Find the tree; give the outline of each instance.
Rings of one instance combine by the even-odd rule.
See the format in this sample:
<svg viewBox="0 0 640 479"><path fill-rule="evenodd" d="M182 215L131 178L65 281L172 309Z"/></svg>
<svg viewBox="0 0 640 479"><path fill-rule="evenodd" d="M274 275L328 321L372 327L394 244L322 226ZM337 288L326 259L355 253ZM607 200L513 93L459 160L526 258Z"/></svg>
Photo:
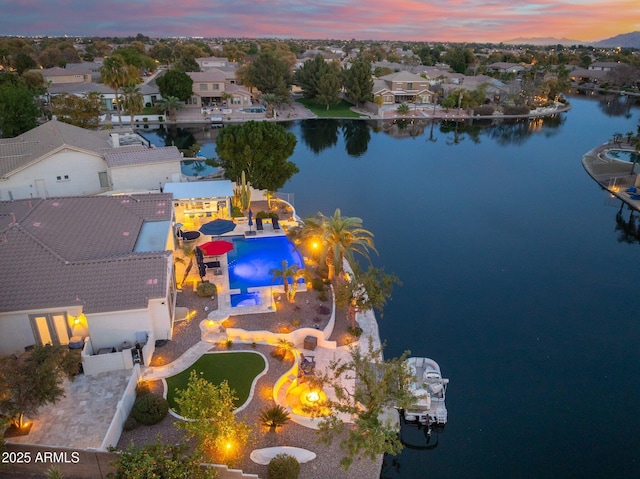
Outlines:
<svg viewBox="0 0 640 479"><path fill-rule="evenodd" d="M33 94L22 82L18 81L16 75L4 73L3 77L7 77L8 80L0 81L0 130L3 138L8 138L17 136L36 127L37 125L37 119L40 115L40 111L38 107ZM16 81L11 81L11 77L16 77Z"/></svg>
<svg viewBox="0 0 640 479"><path fill-rule="evenodd" d="M401 103L397 108L397 112L402 115L404 116L410 112L410 108L408 104L404 103Z"/></svg>
<svg viewBox="0 0 640 479"><path fill-rule="evenodd" d="M130 123L132 130L134 127L134 115L142 113L144 106L144 98L139 88L134 85L129 85L123 88L123 92L122 105L124 109L130 116Z"/></svg>
<svg viewBox="0 0 640 479"><path fill-rule="evenodd" d="M244 422L237 422L233 413L235 397L234 392L230 389L226 380L217 386L200 377L196 372L192 370L186 390L177 391L176 397L179 413L190 420L178 423L177 427L185 431L188 436L195 438L197 445L197 450L217 462L231 465L242 457L243 451L248 442L250 429Z"/></svg>
<svg viewBox="0 0 640 479"><path fill-rule="evenodd" d="M72 378L78 371L79 358L65 346L61 345L35 346L33 351L25 353L18 357L14 355L1 357L0 362L0 411L10 419L13 426L20 429L24 426L23 420L25 415L34 415L44 404L55 404L64 394L63 381L65 377Z"/></svg>
<svg viewBox="0 0 640 479"><path fill-rule="evenodd" d="M296 142L295 135L287 131L284 126L276 123L250 121L244 124L227 126L223 129L218 136L216 144L216 152L219 158L218 162L225 172L225 178L233 180L239 178L242 171L246 171L247 179L254 188L275 191L281 188L291 176L299 171L297 166L292 162L286 160L292 155Z"/></svg>
<svg viewBox="0 0 640 479"><path fill-rule="evenodd" d="M401 285L400 280L394 275L384 273L383 269L371 266L363 273L357 263L353 263L352 267L354 273L354 277L347 280L342 280L338 282L336 289L336 305L343 307L356 308L362 312L374 309L383 317L383 309L387 302L391 297L394 284ZM351 327L355 330L355 311L350 311L351 315Z"/></svg>
<svg viewBox="0 0 640 479"><path fill-rule="evenodd" d="M97 129L99 125L99 116L101 111L102 101L101 95L96 92L91 92L83 96L78 96L65 93L52 98L52 111L58 120L83 128L90 129Z"/></svg>
<svg viewBox="0 0 640 479"><path fill-rule="evenodd" d="M376 252L373 240L373 233L363 228L361 219L356 217L342 217L340 209L336 209L333 216L328 217L318 212L317 221L305 222L305 228L309 228L309 233L303 233L303 236L319 235L322 244L321 259L324 259L329 267L329 279L341 273L343 260L345 257L352 265L354 261L353 255L357 252L369 260L368 251L372 250Z"/></svg>
<svg viewBox="0 0 640 479"><path fill-rule="evenodd" d="M12 65L15 69L19 76L31 69L35 69L38 66L34 59L29 55L23 52L19 52L13 57Z"/></svg>
<svg viewBox="0 0 640 479"><path fill-rule="evenodd" d="M341 449L345 453L339 464L347 470L355 459L366 457L374 461L376 456L384 453L394 455L398 454L402 448L397 432L396 423L385 416L392 408L405 408L415 403L417 398L405 385L409 384L411 375L405 364L407 351L400 358L382 359L382 347L374 347L370 337L368 350L364 350L359 347L351 347L349 358L345 360L334 360L318 378L323 388L332 388L335 397L327 399L326 406L331 413L319 423L320 442L330 445L337 436L341 437ZM341 413L350 415L353 420L353 426L347 426L340 418Z"/></svg>
<svg viewBox="0 0 640 479"><path fill-rule="evenodd" d="M286 101L289 97L290 87L292 83L292 77L291 70L288 64L272 52L268 51L260 54L260 56L248 66L248 75L250 84L254 86L264 94L272 93L279 97L280 101Z"/></svg>
<svg viewBox="0 0 640 479"><path fill-rule="evenodd" d="M271 269L269 273L273 276L272 282L282 278L285 296L289 302L294 302L299 279L305 276L305 269L299 269L296 264L288 265L287 260L282 260L280 269L275 268ZM288 282L291 277L291 283Z"/></svg>
<svg viewBox="0 0 640 479"><path fill-rule="evenodd" d="M363 102L372 100L373 84L373 79L371 73L371 64L360 57L353 62L351 68L343 70L344 85L347 97L354 103L359 104Z"/></svg>
<svg viewBox="0 0 640 479"><path fill-rule="evenodd" d="M162 477L164 479L179 479L187 477L195 479L210 479L217 476L216 471L201 467L201 454L193 452L186 455L188 445L165 445L158 440L154 443L138 448L131 444L124 451L117 451L114 447L110 448L110 452L117 452L117 459L109 464L116 468L115 473L109 473L107 477L114 479L149 479Z"/></svg>
<svg viewBox="0 0 640 479"><path fill-rule="evenodd" d="M306 61L294 74L294 83L301 88L305 98L316 98L319 92L319 84L322 77L329 72L329 68L322 55L318 54L313 60Z"/></svg>
<svg viewBox="0 0 640 479"><path fill-rule="evenodd" d="M340 92L342 84L339 75L335 72L328 72L321 77L318 86L318 93L316 99L317 103L326 105L326 109L329 110L330 105L336 104L340 102Z"/></svg>
<svg viewBox="0 0 640 479"><path fill-rule="evenodd" d="M161 95L165 98L174 97L184 102L188 100L193 94L193 81L189 75L183 71L172 69L167 72L156 80Z"/></svg>
<svg viewBox="0 0 640 479"><path fill-rule="evenodd" d="M126 64L123 58L118 55L112 55L104 60L103 65L100 69L100 72L103 83L111 88L115 90L115 97L118 114L119 126L122 127L121 108L119 97L119 90L127 85L132 84L139 83L139 75L136 68Z"/></svg>
<svg viewBox="0 0 640 479"><path fill-rule="evenodd" d="M275 432L278 427L283 427L290 419L288 411L280 405L275 406L264 410L260 413L260 420L263 425L270 428L270 430Z"/></svg>
<svg viewBox="0 0 640 479"><path fill-rule="evenodd" d="M166 116L168 112L168 117L173 120L175 120L176 111L184 107L184 102L179 100L177 97L170 96L156 100L155 106L159 109L164 112Z"/></svg>

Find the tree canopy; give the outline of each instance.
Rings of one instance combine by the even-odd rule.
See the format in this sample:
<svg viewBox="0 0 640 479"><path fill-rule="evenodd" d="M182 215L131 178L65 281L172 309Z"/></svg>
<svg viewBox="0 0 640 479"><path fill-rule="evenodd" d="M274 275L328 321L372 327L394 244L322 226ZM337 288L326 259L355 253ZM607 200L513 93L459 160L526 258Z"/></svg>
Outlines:
<svg viewBox="0 0 640 479"><path fill-rule="evenodd" d="M52 109L58 120L86 129L97 129L99 125L99 117L101 110L102 100L100 95L95 92L91 92L81 97L70 94L62 94L52 98Z"/></svg>
<svg viewBox="0 0 640 479"><path fill-rule="evenodd" d="M347 96L353 103L361 103L372 100L373 82L371 67L370 63L362 58L357 58L350 68L343 70L343 80Z"/></svg>
<svg viewBox="0 0 640 479"><path fill-rule="evenodd" d="M22 428L23 415L34 415L42 405L54 403L64 395L63 382L64 377L71 377L78 372L79 358L74 356L66 346L47 346L36 346L34 350L17 357L13 355L0 358L0 411L10 418L15 427Z"/></svg>
<svg viewBox="0 0 640 479"><path fill-rule="evenodd" d="M290 177L299 171L298 166L287 160L293 153L297 141L295 135L289 132L280 124L263 121L250 121L244 124L227 126L219 134L216 144L216 152L219 158L218 162L224 169L226 178L235 181L241 177L242 171L246 172L247 179L254 188L272 191L276 191L283 187Z"/></svg>
<svg viewBox="0 0 640 479"><path fill-rule="evenodd" d="M6 74L2 77L6 77L10 80L15 76L15 81L0 81L0 131L3 138L8 138L17 136L36 127L37 125L37 119L40 115L40 111L36 102L32 91L13 74Z"/></svg>
<svg viewBox="0 0 640 479"><path fill-rule="evenodd" d="M290 67L285 60L282 59L273 52L267 51L260 54L260 56L248 66L248 76L251 84L260 90L263 94L272 93L279 97L281 101L288 99L292 80L292 75Z"/></svg>
<svg viewBox="0 0 640 479"><path fill-rule="evenodd" d="M193 93L193 81L188 74L183 71L173 69L168 71L156 80L160 93L164 98L175 97L181 101L185 101L191 97Z"/></svg>
<svg viewBox="0 0 640 479"><path fill-rule="evenodd" d="M405 364L407 351L400 358L382 359L382 347L374 347L371 337L368 348L351 347L349 359L332 361L324 372L318 378L323 387L333 389L335 399L328 399L326 405L331 413L319 423L320 442L330 445L336 437L340 437L343 454L340 464L345 469L349 468L354 459L367 458L374 460L377 455L385 453L395 455L401 451L402 447L397 433L396 424L388 415L395 408L405 408L414 403L416 398L408 388L402 386L409 383L410 374ZM351 415L354 424L345 424L338 415Z"/></svg>

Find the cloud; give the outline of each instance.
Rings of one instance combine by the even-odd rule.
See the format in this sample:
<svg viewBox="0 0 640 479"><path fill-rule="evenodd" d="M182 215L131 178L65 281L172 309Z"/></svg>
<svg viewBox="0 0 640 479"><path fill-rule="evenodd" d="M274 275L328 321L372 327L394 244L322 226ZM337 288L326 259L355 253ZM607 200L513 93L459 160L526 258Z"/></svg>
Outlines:
<svg viewBox="0 0 640 479"><path fill-rule="evenodd" d="M54 2L38 0L0 0L0 32L6 35L36 35L125 36L140 33L155 36L341 38L440 41L500 41L518 37L564 37L582 40L595 40L639 29L640 3L635 0L534 0L526 3L518 0L354 0L210 0L118 0L108 2L93 0L63 0Z"/></svg>

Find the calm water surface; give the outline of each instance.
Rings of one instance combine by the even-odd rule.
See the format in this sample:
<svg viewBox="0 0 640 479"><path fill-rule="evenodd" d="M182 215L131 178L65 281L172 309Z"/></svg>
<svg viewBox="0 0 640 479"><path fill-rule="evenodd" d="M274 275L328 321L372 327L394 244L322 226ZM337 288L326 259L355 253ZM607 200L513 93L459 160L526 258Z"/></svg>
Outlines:
<svg viewBox="0 0 640 479"><path fill-rule="evenodd" d="M638 370L640 366L640 297L638 293L640 244L623 240L615 220L621 204L608 198L583 170L581 154L619 133L636 130L640 111L616 98L610 101L572 97L573 110L557 119L488 128L467 128L444 124L395 127L388 132L378 124L361 122L298 122L287 125L299 140L293 158L301 170L282 190L293 193L298 213L303 217L320 211L328 215L340 207L343 215L362 217L365 227L373 232L380 255L373 262L403 280L379 321L381 337L387 342L386 356L398 356L405 350L437 360L450 382L447 397L449 421L436 449L428 451L405 450L400 457L387 462L382 478L617 478L640 477L640 387Z"/></svg>

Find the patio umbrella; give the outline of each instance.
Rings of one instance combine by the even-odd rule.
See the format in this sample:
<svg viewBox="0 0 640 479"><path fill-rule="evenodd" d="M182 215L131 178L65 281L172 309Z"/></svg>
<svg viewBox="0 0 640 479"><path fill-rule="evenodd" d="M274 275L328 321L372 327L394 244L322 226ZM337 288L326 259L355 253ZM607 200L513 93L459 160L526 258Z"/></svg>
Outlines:
<svg viewBox="0 0 640 479"><path fill-rule="evenodd" d="M253 210L249 209L248 214L248 225L250 229L250 231L253 224L252 218L253 216L252 211Z"/></svg>
<svg viewBox="0 0 640 479"><path fill-rule="evenodd" d="M203 254L207 256L217 256L222 255L231 251L234 247L232 243L227 241L210 241L198 246L201 255Z"/></svg>
<svg viewBox="0 0 640 479"><path fill-rule="evenodd" d="M229 220L221 219L217 219L202 225L199 230L202 233L206 235L221 235L229 232L234 230L236 226L234 222Z"/></svg>

